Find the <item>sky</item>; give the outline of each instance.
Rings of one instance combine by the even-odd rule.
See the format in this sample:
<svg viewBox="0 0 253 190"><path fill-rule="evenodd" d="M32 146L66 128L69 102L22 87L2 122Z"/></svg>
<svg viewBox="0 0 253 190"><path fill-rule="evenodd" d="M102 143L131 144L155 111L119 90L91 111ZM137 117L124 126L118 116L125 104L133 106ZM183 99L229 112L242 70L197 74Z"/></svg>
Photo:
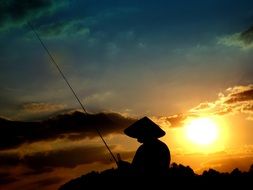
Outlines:
<svg viewBox="0 0 253 190"><path fill-rule="evenodd" d="M0 187L11 189L54 189L71 179L93 170L101 170L115 166L103 144L91 127L98 126L114 152L119 152L125 160L131 161L138 144L136 140L125 136L122 130L141 117L148 116L166 131L166 136L160 139L168 145L172 154L172 161L191 166L197 174L210 167L222 171L230 171L236 167L246 172L253 162L253 122L253 2L249 0L155 0L116 0L0 0L0 138ZM214 144L202 145L191 142L185 136L187 125L192 121L203 117L211 119L218 127L219 133ZM89 114L90 124L85 126L80 118L80 106L41 45L28 23L33 26L62 70ZM114 121L112 124L106 117Z"/></svg>

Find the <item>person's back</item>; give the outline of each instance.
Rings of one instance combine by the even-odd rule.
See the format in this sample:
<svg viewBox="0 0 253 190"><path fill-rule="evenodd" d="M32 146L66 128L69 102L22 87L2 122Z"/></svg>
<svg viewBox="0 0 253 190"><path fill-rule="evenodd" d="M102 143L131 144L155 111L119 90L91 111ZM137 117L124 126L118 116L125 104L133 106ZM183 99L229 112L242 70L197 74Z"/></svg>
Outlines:
<svg viewBox="0 0 253 190"><path fill-rule="evenodd" d="M149 175L155 175L155 176L159 175L163 175L168 171L170 162L170 152L166 144L157 139L153 139L143 143L138 149L136 153L132 162L132 166L135 171L140 174Z"/></svg>

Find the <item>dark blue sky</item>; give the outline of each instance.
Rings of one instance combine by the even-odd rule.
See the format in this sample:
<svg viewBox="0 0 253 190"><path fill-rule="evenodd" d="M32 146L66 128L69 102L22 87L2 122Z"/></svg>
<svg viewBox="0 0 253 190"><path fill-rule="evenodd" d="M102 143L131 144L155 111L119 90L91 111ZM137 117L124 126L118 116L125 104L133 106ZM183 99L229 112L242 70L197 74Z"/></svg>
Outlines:
<svg viewBox="0 0 253 190"><path fill-rule="evenodd" d="M112 0L98 1L91 0L55 1L51 0L21 1L12 0L7 2L1 1L0 28L0 68L1 90L0 101L1 107L0 112L2 116L13 118L29 118L37 115L78 107L69 90L49 61L48 57L26 23L28 21L33 24L82 100L89 111L113 111L137 115L149 114L154 115L163 115L176 113L184 110L203 101L207 101L217 96L219 92L231 86L252 83L252 29L243 38L242 33L251 27L253 23L253 2L249 0L238 1L234 0L191 0L168 1L170 0L143 1L139 0L119 1Z"/></svg>

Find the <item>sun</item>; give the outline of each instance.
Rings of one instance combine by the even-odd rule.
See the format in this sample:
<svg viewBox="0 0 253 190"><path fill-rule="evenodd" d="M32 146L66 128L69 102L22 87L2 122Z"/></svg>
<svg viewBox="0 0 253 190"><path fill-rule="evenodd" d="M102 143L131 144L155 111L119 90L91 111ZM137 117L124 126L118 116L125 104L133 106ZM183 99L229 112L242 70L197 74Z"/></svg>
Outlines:
<svg viewBox="0 0 253 190"><path fill-rule="evenodd" d="M218 139L219 133L218 126L215 122L215 121L210 118L196 118L198 119L193 119L188 122L187 122L185 127L187 139L188 139L192 142L199 145L209 145L213 143Z"/></svg>

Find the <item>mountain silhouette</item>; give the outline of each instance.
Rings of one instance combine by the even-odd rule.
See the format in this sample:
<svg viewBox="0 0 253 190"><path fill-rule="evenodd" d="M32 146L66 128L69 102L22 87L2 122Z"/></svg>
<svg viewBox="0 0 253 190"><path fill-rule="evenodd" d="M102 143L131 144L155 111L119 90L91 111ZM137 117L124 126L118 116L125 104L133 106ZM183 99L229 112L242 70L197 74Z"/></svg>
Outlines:
<svg viewBox="0 0 253 190"><path fill-rule="evenodd" d="M127 172L121 169L108 169L101 172L93 171L70 181L62 185L58 190L81 190L89 188L118 189L143 189L147 188L149 189L154 187L156 189L168 189L171 187L179 189L183 188L192 189L218 189L222 188L227 189L251 189L252 185L253 175L253 163L247 172L243 172L236 168L230 173L224 173L217 171L213 169L206 170L200 175L196 174L189 166L185 166L181 164L172 163L166 174L163 176L138 176Z"/></svg>

